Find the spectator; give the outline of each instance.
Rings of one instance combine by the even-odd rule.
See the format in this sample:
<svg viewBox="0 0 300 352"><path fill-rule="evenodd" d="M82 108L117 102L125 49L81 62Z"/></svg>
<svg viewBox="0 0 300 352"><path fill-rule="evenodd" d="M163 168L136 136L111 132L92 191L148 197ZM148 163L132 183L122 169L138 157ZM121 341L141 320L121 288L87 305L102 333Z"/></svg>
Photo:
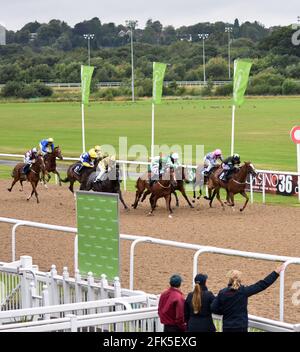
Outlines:
<svg viewBox="0 0 300 352"><path fill-rule="evenodd" d="M172 275L169 282L170 287L162 293L159 300L158 311L161 323L164 324L164 332L182 332L186 330L186 327L184 319L184 298L183 294L179 289L182 282L182 278L178 275Z"/></svg>
<svg viewBox="0 0 300 352"><path fill-rule="evenodd" d="M274 283L279 276L284 267L284 263L264 279L250 286L243 286L241 282L241 272L237 270L231 270L227 275L229 280L228 287L221 290L211 305L211 309L214 314L223 315L223 332L248 332L248 313L247 309L248 301L248 297L256 294L266 289Z"/></svg>
<svg viewBox="0 0 300 352"><path fill-rule="evenodd" d="M207 284L207 280L208 276L201 274L197 274L194 279L195 284L194 291L189 293L185 301L185 305L184 310L185 320L187 324L187 332L215 332L216 330L213 322L211 310L210 306L213 301L215 297L212 292L208 291Z"/></svg>

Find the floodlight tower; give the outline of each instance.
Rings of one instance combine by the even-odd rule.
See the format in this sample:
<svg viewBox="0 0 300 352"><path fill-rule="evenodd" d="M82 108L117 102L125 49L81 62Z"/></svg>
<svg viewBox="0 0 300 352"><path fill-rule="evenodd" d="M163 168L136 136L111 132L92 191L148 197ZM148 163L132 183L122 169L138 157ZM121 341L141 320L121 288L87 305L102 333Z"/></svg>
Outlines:
<svg viewBox="0 0 300 352"><path fill-rule="evenodd" d="M94 39L95 35L93 34L87 33L89 34L83 34L84 39L87 39L88 41L88 64L90 67L90 40L93 39Z"/></svg>
<svg viewBox="0 0 300 352"><path fill-rule="evenodd" d="M133 36L135 28L137 27L138 21L134 20L128 20L125 22L128 29L129 30L123 31L122 29L119 33L119 36L123 37L125 36L129 36L131 40L131 60L132 76L132 80L131 84L132 88L132 102L136 101L135 100L134 89L134 63L133 44Z"/></svg>
<svg viewBox="0 0 300 352"><path fill-rule="evenodd" d="M228 33L228 60L229 76L229 80L231 80L231 52L230 54L231 44L230 33L234 32L232 27L225 27L225 33Z"/></svg>
<svg viewBox="0 0 300 352"><path fill-rule="evenodd" d="M198 34L199 39L202 39L203 43L203 76L204 84L206 84L206 77L205 60L205 41L209 36L209 34L205 33L200 33L202 34Z"/></svg>

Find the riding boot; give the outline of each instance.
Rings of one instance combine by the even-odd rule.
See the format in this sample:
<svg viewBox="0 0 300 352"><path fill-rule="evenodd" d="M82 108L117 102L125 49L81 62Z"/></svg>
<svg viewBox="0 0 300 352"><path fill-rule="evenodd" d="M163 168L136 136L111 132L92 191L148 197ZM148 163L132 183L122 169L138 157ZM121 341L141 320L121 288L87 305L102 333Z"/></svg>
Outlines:
<svg viewBox="0 0 300 352"><path fill-rule="evenodd" d="M29 172L30 170L30 164L26 164L23 169L23 172L26 176Z"/></svg>

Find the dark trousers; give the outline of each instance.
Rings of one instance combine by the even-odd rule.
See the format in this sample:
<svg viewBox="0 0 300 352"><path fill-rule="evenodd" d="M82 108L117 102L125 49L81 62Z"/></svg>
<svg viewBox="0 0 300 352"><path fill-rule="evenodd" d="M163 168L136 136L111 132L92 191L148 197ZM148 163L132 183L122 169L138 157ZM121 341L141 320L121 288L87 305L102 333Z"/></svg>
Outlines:
<svg viewBox="0 0 300 352"><path fill-rule="evenodd" d="M178 326L174 325L164 325L164 332L182 332Z"/></svg>
<svg viewBox="0 0 300 352"><path fill-rule="evenodd" d="M223 328L223 332L228 333L226 332L231 332L235 333L240 332L244 332L244 333L248 332L248 329L246 328Z"/></svg>

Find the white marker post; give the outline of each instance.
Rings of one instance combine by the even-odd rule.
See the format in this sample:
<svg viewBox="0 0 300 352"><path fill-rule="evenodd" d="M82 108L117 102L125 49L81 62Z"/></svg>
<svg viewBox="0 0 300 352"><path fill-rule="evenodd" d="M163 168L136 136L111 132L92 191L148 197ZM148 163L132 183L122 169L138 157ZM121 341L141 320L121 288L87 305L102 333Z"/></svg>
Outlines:
<svg viewBox="0 0 300 352"><path fill-rule="evenodd" d="M291 131L291 133L290 134L293 141L296 145L297 147L297 164L298 182L298 199L300 203L300 126L295 126Z"/></svg>
<svg viewBox="0 0 300 352"><path fill-rule="evenodd" d="M152 103L152 125L151 142L151 160L153 160L154 156L154 139L155 123L155 105L156 104Z"/></svg>
<svg viewBox="0 0 300 352"><path fill-rule="evenodd" d="M82 148L84 154L85 151L85 131L84 116L84 105L83 103L81 104L82 108Z"/></svg>

